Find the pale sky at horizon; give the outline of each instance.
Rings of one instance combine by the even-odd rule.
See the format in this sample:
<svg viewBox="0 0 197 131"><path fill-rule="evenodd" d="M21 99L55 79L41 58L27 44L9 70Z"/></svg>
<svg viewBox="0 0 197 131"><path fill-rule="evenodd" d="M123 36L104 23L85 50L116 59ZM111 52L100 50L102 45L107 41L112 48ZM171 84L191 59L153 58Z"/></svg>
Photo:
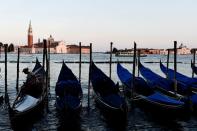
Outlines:
<svg viewBox="0 0 197 131"><path fill-rule="evenodd" d="M109 50L110 42L114 42L114 46L120 49L129 48L133 48L133 41L137 41L138 47L149 48L168 48L173 47L173 41L177 40L179 45L181 43L187 44L187 46L191 48L196 47L197 39L196 35L197 33L197 0L30 0L0 0L1 4L0 11L0 42L6 43L23 44L27 44L27 30L29 22L31 19L33 28L34 42L37 42L38 38L48 38L50 34L57 40L63 40L67 43L73 43L77 44L81 41L84 45L88 45L89 43L93 43L93 51L104 51Z"/></svg>

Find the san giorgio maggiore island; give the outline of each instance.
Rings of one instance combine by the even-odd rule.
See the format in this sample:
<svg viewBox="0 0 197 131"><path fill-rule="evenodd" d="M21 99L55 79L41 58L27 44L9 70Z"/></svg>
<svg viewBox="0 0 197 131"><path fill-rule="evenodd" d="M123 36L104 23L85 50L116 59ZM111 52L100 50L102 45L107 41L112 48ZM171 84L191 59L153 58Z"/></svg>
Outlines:
<svg viewBox="0 0 197 131"><path fill-rule="evenodd" d="M37 43L34 43L33 38L33 32L31 22L29 24L27 39L27 45L23 46L15 46L14 48L14 52L17 52L17 49L20 48L20 52L26 54L36 54L43 53L43 48L44 44L39 38ZM55 41L53 37L50 34L50 36L47 40L47 42L50 47L50 53L58 54L62 53L75 54L79 53L79 45L73 44L67 44L63 41ZM89 53L90 51L90 47L88 46L81 46L81 53Z"/></svg>

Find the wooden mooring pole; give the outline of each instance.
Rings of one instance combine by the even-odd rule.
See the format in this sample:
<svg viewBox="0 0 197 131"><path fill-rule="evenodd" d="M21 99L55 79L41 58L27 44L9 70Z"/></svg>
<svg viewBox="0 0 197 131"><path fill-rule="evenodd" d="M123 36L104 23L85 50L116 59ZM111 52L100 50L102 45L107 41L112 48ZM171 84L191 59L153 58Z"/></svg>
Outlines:
<svg viewBox="0 0 197 131"><path fill-rule="evenodd" d="M140 74L139 67L140 60L141 50L140 49L137 50L138 52L137 51L138 55L138 61L137 64L138 62L137 68L138 66L138 78Z"/></svg>
<svg viewBox="0 0 197 131"><path fill-rule="evenodd" d="M132 84L131 88L132 86L132 92L131 96L132 94L132 99L134 99L135 83L135 74L136 60L136 44L134 41L134 49L133 62L133 70L132 77L133 79L131 84ZM132 103L132 105L133 105L133 104Z"/></svg>
<svg viewBox="0 0 197 131"><path fill-rule="evenodd" d="M79 81L81 84L81 42L79 42Z"/></svg>
<svg viewBox="0 0 197 131"><path fill-rule="evenodd" d="M47 41L45 38L43 41L44 45L43 52L43 66L44 68L46 64L46 74L44 79L46 83L45 82L46 86L45 84L46 92L46 94L47 96L45 101L47 102L45 102L46 106L46 111L48 112L49 111L48 104L48 90L49 92L48 87L48 63L50 62L48 62L47 47Z"/></svg>
<svg viewBox="0 0 197 131"><path fill-rule="evenodd" d="M191 63L193 67L194 65L195 67L195 61L196 49L193 49L193 62ZM192 78L194 78L194 72L192 68Z"/></svg>
<svg viewBox="0 0 197 131"><path fill-rule="evenodd" d="M9 105L9 96L7 90L7 54L8 48L8 44L5 44L4 46L5 60L5 103Z"/></svg>
<svg viewBox="0 0 197 131"><path fill-rule="evenodd" d="M177 66L177 41L174 41L174 89L176 94L177 92L177 82L176 78Z"/></svg>
<svg viewBox="0 0 197 131"><path fill-rule="evenodd" d="M168 74L169 64L169 59L170 53L170 49L167 49L167 67L166 78L168 78Z"/></svg>
<svg viewBox="0 0 197 131"><path fill-rule="evenodd" d="M43 63L43 67L45 70L45 65L46 53L46 42L47 42L45 38L43 41L43 60L42 65Z"/></svg>
<svg viewBox="0 0 197 131"><path fill-rule="evenodd" d="M17 61L17 73L16 86L16 90L18 94L19 88L19 68L20 54L20 48L18 48L18 52Z"/></svg>
<svg viewBox="0 0 197 131"><path fill-rule="evenodd" d="M90 108L90 87L91 89L90 81L92 73L92 43L90 43L90 61L89 70L89 74L88 87L88 111Z"/></svg>
<svg viewBox="0 0 197 131"><path fill-rule="evenodd" d="M109 71L109 76L111 80L112 67L112 50L113 42L111 42L110 45L110 58Z"/></svg>
<svg viewBox="0 0 197 131"><path fill-rule="evenodd" d="M48 87L50 91L50 47L51 43L52 42L48 41L48 52L47 50L48 56L48 73L47 71L48 75Z"/></svg>

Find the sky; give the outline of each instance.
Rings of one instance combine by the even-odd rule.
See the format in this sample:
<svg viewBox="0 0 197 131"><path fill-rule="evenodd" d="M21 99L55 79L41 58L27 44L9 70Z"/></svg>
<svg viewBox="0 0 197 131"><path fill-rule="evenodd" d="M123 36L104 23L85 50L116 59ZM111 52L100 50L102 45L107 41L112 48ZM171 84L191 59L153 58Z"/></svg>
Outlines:
<svg viewBox="0 0 197 131"><path fill-rule="evenodd" d="M40 39L47 38L51 35L57 40L63 40L67 43L72 44L77 44L81 41L83 45L89 45L89 43L93 43L93 51L105 51L110 49L110 42L114 42L113 46L119 49L132 48L134 40L137 44L137 47L142 48L169 48L173 47L173 41L177 40L178 44L184 43L191 48L197 47L197 0L0 0L0 42L7 43L13 43L17 45L25 45L27 42L27 31L30 19L31 21L33 30L34 42L37 42L39 37Z"/></svg>

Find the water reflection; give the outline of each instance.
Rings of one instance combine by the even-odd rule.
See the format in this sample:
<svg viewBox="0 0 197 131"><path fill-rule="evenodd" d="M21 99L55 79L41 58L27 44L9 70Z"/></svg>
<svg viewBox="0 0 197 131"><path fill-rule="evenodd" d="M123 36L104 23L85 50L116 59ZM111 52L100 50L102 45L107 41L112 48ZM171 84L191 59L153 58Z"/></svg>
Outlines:
<svg viewBox="0 0 197 131"><path fill-rule="evenodd" d="M68 130L73 131L80 131L81 129L81 125L80 120L81 122L80 112L76 113L76 114L72 112L61 112L57 111L56 116L58 120L58 124L57 129L59 131L63 131L67 130L70 131Z"/></svg>

